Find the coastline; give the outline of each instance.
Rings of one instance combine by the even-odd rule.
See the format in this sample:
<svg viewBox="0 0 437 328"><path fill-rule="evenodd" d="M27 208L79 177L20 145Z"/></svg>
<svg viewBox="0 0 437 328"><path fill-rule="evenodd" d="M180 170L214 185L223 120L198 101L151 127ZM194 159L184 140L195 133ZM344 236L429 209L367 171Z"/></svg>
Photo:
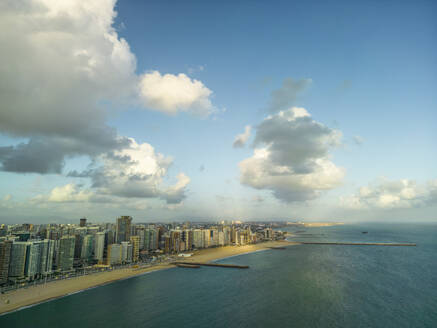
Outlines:
<svg viewBox="0 0 437 328"><path fill-rule="evenodd" d="M49 283L11 291L5 293L0 296L0 316L33 306L77 293L109 284L114 282L123 280L153 272L172 268L176 268L173 264L165 263L142 268L127 268L106 272L97 273L89 275L76 277L65 280L48 282ZM293 245L300 244L287 241L272 241L242 246L228 246L213 248L202 249L194 252L193 256L189 258L189 261L205 262L214 261L251 253L263 250L267 250L271 247ZM9 299L8 305L4 302Z"/></svg>

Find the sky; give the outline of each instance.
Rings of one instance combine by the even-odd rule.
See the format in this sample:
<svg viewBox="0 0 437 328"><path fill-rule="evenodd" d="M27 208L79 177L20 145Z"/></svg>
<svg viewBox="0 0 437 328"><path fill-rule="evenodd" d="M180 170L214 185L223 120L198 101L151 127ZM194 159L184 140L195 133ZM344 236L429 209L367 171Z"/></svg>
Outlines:
<svg viewBox="0 0 437 328"><path fill-rule="evenodd" d="M269 220L404 221L408 222L435 221L437 210L437 16L437 3L433 1L205 1L127 1L97 0L92 2L43 0L7 1L0 3L0 201L0 223L74 222L84 216L95 222L112 221L119 215L130 215L138 222L154 221L239 219L246 220Z"/></svg>

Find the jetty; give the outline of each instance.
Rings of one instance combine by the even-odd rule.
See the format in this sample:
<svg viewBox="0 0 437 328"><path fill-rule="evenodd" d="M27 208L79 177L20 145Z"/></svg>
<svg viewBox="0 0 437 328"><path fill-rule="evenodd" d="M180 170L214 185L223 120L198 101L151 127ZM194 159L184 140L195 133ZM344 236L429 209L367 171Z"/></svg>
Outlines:
<svg viewBox="0 0 437 328"><path fill-rule="evenodd" d="M344 242L299 242L302 244L322 245L349 245L368 246L416 246L416 243L364 243Z"/></svg>
<svg viewBox="0 0 437 328"><path fill-rule="evenodd" d="M187 268L200 268L200 265L193 264L183 263L179 263L175 265L178 267Z"/></svg>
<svg viewBox="0 0 437 328"><path fill-rule="evenodd" d="M220 267L227 268L231 268L246 269L250 267L246 265L222 264L216 263L194 262L174 262L172 263L178 266L183 265L185 266L183 267L202 266Z"/></svg>

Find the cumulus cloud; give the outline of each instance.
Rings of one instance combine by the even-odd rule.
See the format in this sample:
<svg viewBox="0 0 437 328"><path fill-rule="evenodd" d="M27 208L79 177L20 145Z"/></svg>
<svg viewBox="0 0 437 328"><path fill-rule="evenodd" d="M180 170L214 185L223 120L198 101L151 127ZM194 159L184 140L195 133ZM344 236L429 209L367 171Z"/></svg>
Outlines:
<svg viewBox="0 0 437 328"><path fill-rule="evenodd" d="M86 154L90 156L95 156L99 154L104 150L118 149L129 146L129 139L122 137L117 137L110 133L111 129L107 129L101 136L101 140L93 140L88 143L86 139L82 140L77 138L61 137L33 137L27 142L16 144L18 145L0 147L0 169L4 171L23 173L31 172L44 174L47 173L61 173L65 163L65 157ZM105 136L109 137L106 139L102 138Z"/></svg>
<svg viewBox="0 0 437 328"><path fill-rule="evenodd" d="M0 132L13 136L30 138L29 142L10 147L2 147L1 154L2 169L6 171L47 173L60 172L65 156L77 154L93 155L113 149L118 144L116 131L105 123L106 114L101 102L119 101L132 95L135 89L136 78L135 73L136 61L126 41L118 36L112 25L115 16L114 1L92 1L94 2L36 0L23 2L8 1L0 3L0 42L2 50L2 60L0 64ZM54 153L49 154L50 147Z"/></svg>
<svg viewBox="0 0 437 328"><path fill-rule="evenodd" d="M71 171L68 176L75 177L90 178L92 183L92 188L94 188L98 194L130 198L147 198L158 197L164 199L168 203L181 203L186 197L186 190L190 180L184 173L180 173L177 177L177 182L173 185L169 187L163 186L163 179L167 176L168 170L173 161L172 158L168 157L156 152L154 148L148 143L138 144L135 140L131 138L129 147L100 156L98 163L95 167L82 172Z"/></svg>
<svg viewBox="0 0 437 328"><path fill-rule="evenodd" d="M79 1L69 0L60 1L52 0L7 1L0 2L0 43L2 51L0 65L0 132L11 137L28 138L28 142L0 148L0 169L13 172L61 173L66 158L78 155L96 156L126 146L126 139L119 136L114 128L107 125L106 120L109 109L128 103L137 103L139 99L156 109L166 111L184 110L204 114L213 109L209 98L212 92L199 81L192 80L183 74L161 76L159 72L150 72L138 77L136 73L136 59L125 39L119 37L113 25L116 16L114 0Z"/></svg>
<svg viewBox="0 0 437 328"><path fill-rule="evenodd" d="M295 81L294 79L290 78L286 78L283 82L282 87L271 92L271 98L268 107L269 112L274 113L287 109L294 105L300 93L306 90L313 81L310 79L303 79Z"/></svg>
<svg viewBox="0 0 437 328"><path fill-rule="evenodd" d="M208 116L213 110L213 106L210 99L212 92L200 80L191 79L186 75L181 73L177 75L169 74L162 75L157 70L143 74L140 78L140 96L145 107L155 110L161 111L167 114L174 115L179 112L190 112L202 116Z"/></svg>
<svg viewBox="0 0 437 328"><path fill-rule="evenodd" d="M67 184L67 185L54 188L50 193L48 197L48 201L53 202L82 202L91 200L93 193L87 190L80 190L77 185L73 184Z"/></svg>
<svg viewBox="0 0 437 328"><path fill-rule="evenodd" d="M406 179L396 180L390 180L382 178L374 183L367 186L360 187L358 191L353 195L340 197L340 202L343 207L354 209L373 209L375 208L384 209L409 208L422 207L437 203L437 180L433 180L424 185L418 185L415 181Z"/></svg>
<svg viewBox="0 0 437 328"><path fill-rule="evenodd" d="M120 208L138 210L144 210L149 208L148 202L143 199L122 198L109 195L104 195L96 193L95 191L78 184L70 183L63 186L55 187L47 194L38 195L34 197L26 204L20 204L20 207L27 206L39 208L53 208L60 209L77 210L77 206L82 206L88 204L93 204L98 203L99 207Z"/></svg>
<svg viewBox="0 0 437 328"><path fill-rule="evenodd" d="M247 125L245 128L245 129L244 133L237 135L234 140L233 147L235 148L239 148L244 147L246 143L250 137L251 133L251 126Z"/></svg>
<svg viewBox="0 0 437 328"><path fill-rule="evenodd" d="M80 1L70 0L61 1L49 0L8 1L0 2L0 43L2 51L0 65L0 133L20 139L19 143L0 147L0 170L21 173L62 173L67 159L77 156L88 156L93 163L86 172L71 172L70 176L89 178L92 186L87 189L71 183L57 188L41 198L50 203L75 202L101 202L139 198L138 206L145 206L141 199L152 197L165 200L169 204L180 203L185 197L189 178L183 174L178 175L175 185L164 185L163 180L169 178L168 171L172 159L156 152L148 143L138 144L135 140L119 135L116 129L107 125L108 112L125 104L143 104L152 109L170 113L185 111L205 116L214 109L210 99L212 92L200 81L191 79L184 74L175 75L169 74L162 75L156 71L148 72L142 75L136 75L136 59L126 40L120 37L113 25L116 15L115 0Z"/></svg>
<svg viewBox="0 0 437 328"><path fill-rule="evenodd" d="M186 197L186 188L187 186L190 182L190 178L186 175L184 173L180 173L177 177L177 183L169 188L163 192L161 192L161 198L162 198L166 200L167 204L178 204L182 202Z"/></svg>
<svg viewBox="0 0 437 328"><path fill-rule="evenodd" d="M2 46L2 62L0 66L0 89L2 101L0 115L0 129L11 134L24 135L58 135L76 137L84 131L89 132L90 126L97 125L100 129L104 124L104 114L98 102L103 99L109 100L130 94L134 85L136 61L126 41L118 36L112 25L115 16L114 1L95 1L91 4L86 2L66 1L35 0L27 2L6 1L1 5L0 16L0 42Z"/></svg>
<svg viewBox="0 0 437 328"><path fill-rule="evenodd" d="M293 107L266 118L256 129L256 134L254 143L255 147L253 156L239 163L241 183L254 188L271 190L275 197L285 202L305 201L318 197L321 191L332 189L340 184L344 176L344 169L338 167L330 160L329 149L340 144L341 138L341 133L313 120L308 112L303 108Z"/></svg>

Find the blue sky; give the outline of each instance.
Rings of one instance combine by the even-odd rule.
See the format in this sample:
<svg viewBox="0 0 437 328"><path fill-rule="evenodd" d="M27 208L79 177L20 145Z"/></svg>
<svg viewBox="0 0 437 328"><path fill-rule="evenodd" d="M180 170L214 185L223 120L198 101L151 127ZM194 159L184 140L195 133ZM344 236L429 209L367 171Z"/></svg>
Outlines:
<svg viewBox="0 0 437 328"><path fill-rule="evenodd" d="M246 219L279 218L375 220L392 218L433 220L437 204L436 148L437 98L436 2L431 1L369 1L352 3L348 1L273 1L208 2L196 1L118 1L97 1L95 7L66 2L65 8L56 8L56 2L37 0L46 15L42 19L34 5L27 11L28 19L21 21L23 8L7 8L2 15L16 25L15 32L3 30L0 41L10 49L2 62L3 77L16 79L10 90L3 88L7 99L0 106L4 125L0 125L0 196L4 220L40 220L46 217L62 220L83 216L98 220L112 220L116 214L130 213L139 220L166 220L191 217L212 219L236 217ZM114 129L119 137L134 138L136 144L150 144L156 153L173 158L170 165L156 162L163 171L140 171L129 164L110 161L112 152L125 156L126 152L115 146L90 150L85 137L62 128L64 117L71 116L71 125L77 120L77 131L99 125ZM158 81L166 74L183 83L178 74L185 74L187 87L198 81L204 94L188 105L173 97L175 114L169 114L161 99L183 88L183 84L163 85L164 93L152 94L156 88L149 76L159 71ZM21 168L19 160L33 162L29 156L44 156L26 145L26 157L10 146L37 138L51 149L60 148L56 159L65 163L54 169ZM272 109L270 105L286 79L311 81L301 90L286 89L286 94L296 92L296 97L288 100L287 107ZM286 130L266 141L262 139L263 124L277 119ZM32 117L17 114L31 109L37 118L55 117L53 125L33 124ZM243 147L236 148L231 145L248 124L252 133ZM299 138L301 144L311 139L309 155L292 155ZM89 57L86 75L77 78L78 56ZM266 146L269 155L260 162L253 160L255 150ZM280 137L305 123L307 128L296 138ZM45 40L31 31L28 22L44 26ZM62 94L63 83L72 95L51 101L47 95ZM71 170L84 171L91 161L95 170L72 178ZM292 107L305 108L312 122L306 122ZM325 171L318 160L323 160L343 172ZM336 131L343 136L334 144L323 144L325 138L333 138ZM272 172L285 167L288 171L282 182ZM310 133L319 123L328 129L319 136ZM28 103L17 105L17 94L33 99ZM97 103L103 119L90 117ZM192 113L194 107L209 111L202 117ZM150 92L137 94L139 80ZM105 182L97 183L97 172L105 171ZM306 173L298 175L298 163L306 167ZM37 55L26 67L29 51ZM120 164L124 171L107 173ZM139 177L142 184L133 186L129 183ZM108 42L105 32L116 36ZM286 123L281 112L291 115ZM290 162L277 162L285 155ZM37 81L32 86L22 80ZM55 48L65 50L61 57ZM72 63L71 71L62 71ZM138 152L139 156L155 156Z"/></svg>

